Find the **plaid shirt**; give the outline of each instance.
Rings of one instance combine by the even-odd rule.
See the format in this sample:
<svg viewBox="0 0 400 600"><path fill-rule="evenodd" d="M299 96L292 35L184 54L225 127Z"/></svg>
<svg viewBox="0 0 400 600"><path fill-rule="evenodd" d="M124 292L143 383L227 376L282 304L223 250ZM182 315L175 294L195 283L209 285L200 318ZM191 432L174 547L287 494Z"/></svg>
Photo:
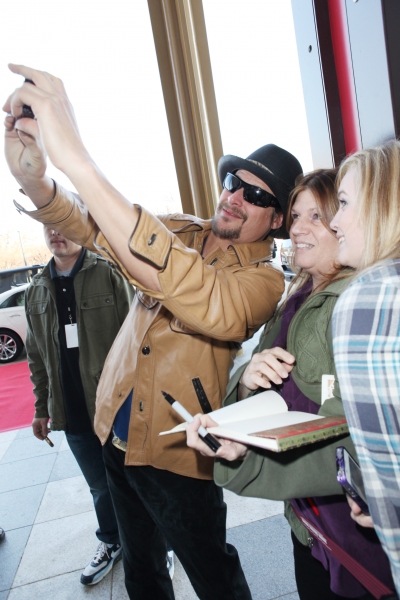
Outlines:
<svg viewBox="0 0 400 600"><path fill-rule="evenodd" d="M337 303L333 317L333 342L336 367L345 411L361 467L371 514L377 534L390 561L397 591L400 595L400 258L374 266L359 277L343 294Z"/></svg>

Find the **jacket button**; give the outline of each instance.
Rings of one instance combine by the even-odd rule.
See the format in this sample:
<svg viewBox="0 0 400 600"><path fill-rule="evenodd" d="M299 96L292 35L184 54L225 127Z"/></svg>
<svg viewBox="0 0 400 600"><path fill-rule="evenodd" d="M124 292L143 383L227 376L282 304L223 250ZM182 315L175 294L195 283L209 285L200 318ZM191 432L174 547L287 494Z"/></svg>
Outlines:
<svg viewBox="0 0 400 600"><path fill-rule="evenodd" d="M149 246L153 245L156 239L157 235L154 233L153 233L150 238L148 242L148 244Z"/></svg>
<svg viewBox="0 0 400 600"><path fill-rule="evenodd" d="M150 347L148 346L146 346L142 348L142 353L145 355L149 355L150 353Z"/></svg>
<svg viewBox="0 0 400 600"><path fill-rule="evenodd" d="M85 303L84 301L83 305L86 309L88 305L86 302Z"/></svg>
<svg viewBox="0 0 400 600"><path fill-rule="evenodd" d="M108 297L105 301L106 303L110 303L110 299Z"/></svg>

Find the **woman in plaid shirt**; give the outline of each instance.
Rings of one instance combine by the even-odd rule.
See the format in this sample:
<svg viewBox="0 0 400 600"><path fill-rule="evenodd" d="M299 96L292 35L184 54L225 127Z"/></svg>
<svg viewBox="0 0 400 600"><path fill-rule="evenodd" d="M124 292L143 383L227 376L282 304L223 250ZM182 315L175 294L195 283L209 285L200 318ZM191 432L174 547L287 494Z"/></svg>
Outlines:
<svg viewBox="0 0 400 600"><path fill-rule="evenodd" d="M338 177L340 209L331 223L339 241L339 262L356 268L356 278L340 298L336 306L333 319L333 341L336 367L346 414L362 471L371 517L363 515L357 505L351 501L351 515L361 526L374 527L390 562L397 593L400 594L400 142L392 141L378 147L361 151L349 157L341 166Z"/></svg>

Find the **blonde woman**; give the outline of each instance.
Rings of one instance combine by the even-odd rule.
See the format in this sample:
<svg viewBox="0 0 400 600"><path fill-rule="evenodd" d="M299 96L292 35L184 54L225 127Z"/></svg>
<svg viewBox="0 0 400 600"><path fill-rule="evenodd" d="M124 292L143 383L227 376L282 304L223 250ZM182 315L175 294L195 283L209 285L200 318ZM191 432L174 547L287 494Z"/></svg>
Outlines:
<svg viewBox="0 0 400 600"><path fill-rule="evenodd" d="M371 517L364 516L355 503L351 503L353 518L361 525L374 527L389 558L398 595L400 591L400 142L392 141L381 146L356 153L343 163L338 176L340 208L331 224L339 241L339 262L356 268L358 276L338 302L333 319L333 340L335 359L346 414L362 471Z"/></svg>

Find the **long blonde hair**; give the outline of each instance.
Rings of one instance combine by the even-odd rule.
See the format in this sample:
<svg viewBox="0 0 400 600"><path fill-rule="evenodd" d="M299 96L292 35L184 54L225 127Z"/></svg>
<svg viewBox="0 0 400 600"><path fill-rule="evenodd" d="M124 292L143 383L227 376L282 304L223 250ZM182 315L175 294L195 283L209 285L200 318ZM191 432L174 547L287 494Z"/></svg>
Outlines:
<svg viewBox="0 0 400 600"><path fill-rule="evenodd" d="M346 159L340 167L337 180L338 188L345 174L351 169L355 169L357 180L357 216L364 235L364 249L361 261L357 268L358 272L381 260L400 257L400 141L392 140L379 146L357 152Z"/></svg>

